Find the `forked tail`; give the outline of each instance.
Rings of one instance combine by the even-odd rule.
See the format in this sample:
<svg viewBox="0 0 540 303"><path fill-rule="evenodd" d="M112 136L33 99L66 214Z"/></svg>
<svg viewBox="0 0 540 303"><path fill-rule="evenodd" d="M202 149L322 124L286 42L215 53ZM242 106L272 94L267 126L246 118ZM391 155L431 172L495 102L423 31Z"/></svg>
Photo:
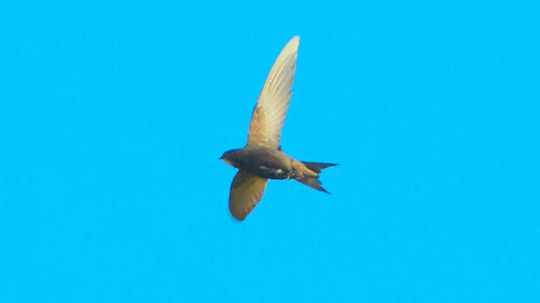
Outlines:
<svg viewBox="0 0 540 303"><path fill-rule="evenodd" d="M300 182L308 186L318 190L326 193L329 194L327 190L322 187L322 183L319 178L319 175L322 170L329 167L336 166L337 164L328 163L312 162L302 162L306 167L317 174L316 176L310 176L304 175L304 177L300 179L296 179Z"/></svg>
<svg viewBox="0 0 540 303"><path fill-rule="evenodd" d="M338 164L329 163L311 162L301 162L305 165L311 170L317 173L318 174L324 169L330 167L338 165Z"/></svg>

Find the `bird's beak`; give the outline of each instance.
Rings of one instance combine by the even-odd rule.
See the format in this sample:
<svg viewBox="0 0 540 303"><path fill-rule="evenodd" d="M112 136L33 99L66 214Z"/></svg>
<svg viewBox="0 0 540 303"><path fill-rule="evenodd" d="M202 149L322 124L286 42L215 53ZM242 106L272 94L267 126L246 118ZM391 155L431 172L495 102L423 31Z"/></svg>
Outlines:
<svg viewBox="0 0 540 303"><path fill-rule="evenodd" d="M234 166L231 161L227 160L229 159L224 159L222 156L221 160L227 164L234 167Z"/></svg>

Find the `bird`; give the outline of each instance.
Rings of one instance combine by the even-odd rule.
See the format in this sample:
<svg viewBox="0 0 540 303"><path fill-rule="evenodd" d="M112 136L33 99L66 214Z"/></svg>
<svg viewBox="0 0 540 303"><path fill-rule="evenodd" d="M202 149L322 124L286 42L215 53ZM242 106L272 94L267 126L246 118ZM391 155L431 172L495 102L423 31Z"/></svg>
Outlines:
<svg viewBox="0 0 540 303"><path fill-rule="evenodd" d="M292 37L282 50L275 61L267 77L253 111L248 131L247 144L242 148L227 150L220 158L224 162L238 169L230 187L229 198L229 211L236 220L243 221L261 199L268 179L275 179L280 180L293 179L322 192L329 194L319 179L319 174L323 169L338 165L334 163L311 162L299 161L285 154L281 148L281 130L288 110L296 67L296 61L299 43L299 36Z"/></svg>

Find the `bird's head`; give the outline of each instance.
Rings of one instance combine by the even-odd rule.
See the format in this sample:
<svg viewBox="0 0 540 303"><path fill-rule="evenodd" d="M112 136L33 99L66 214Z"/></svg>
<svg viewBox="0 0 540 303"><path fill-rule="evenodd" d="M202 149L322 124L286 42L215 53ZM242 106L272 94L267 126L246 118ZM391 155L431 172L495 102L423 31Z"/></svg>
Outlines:
<svg viewBox="0 0 540 303"><path fill-rule="evenodd" d="M222 160L226 163L234 167L236 167L235 163L237 163L238 159L238 151L241 149L231 149L233 150L226 151L220 158L220 160Z"/></svg>

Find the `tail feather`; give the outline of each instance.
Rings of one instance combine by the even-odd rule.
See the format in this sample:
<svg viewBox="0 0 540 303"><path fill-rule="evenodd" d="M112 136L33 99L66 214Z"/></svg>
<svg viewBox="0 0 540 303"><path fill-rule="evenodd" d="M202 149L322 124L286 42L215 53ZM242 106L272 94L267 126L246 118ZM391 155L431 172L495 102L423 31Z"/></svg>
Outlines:
<svg viewBox="0 0 540 303"><path fill-rule="evenodd" d="M313 162L301 162L305 165L311 170L317 173L318 174L324 169L330 167L338 165L338 164L329 163Z"/></svg>
<svg viewBox="0 0 540 303"><path fill-rule="evenodd" d="M308 186L323 192L330 194L327 190L322 187L322 183L319 179L318 177L307 177L307 176L302 179L296 179L300 182Z"/></svg>
<svg viewBox="0 0 540 303"><path fill-rule="evenodd" d="M306 167L317 174L316 176L310 176L304 175L303 178L297 180L302 183L308 186L323 192L330 194L326 189L322 187L322 183L319 178L318 174L324 169L330 167L338 165L336 164L331 163L311 162L302 162Z"/></svg>

